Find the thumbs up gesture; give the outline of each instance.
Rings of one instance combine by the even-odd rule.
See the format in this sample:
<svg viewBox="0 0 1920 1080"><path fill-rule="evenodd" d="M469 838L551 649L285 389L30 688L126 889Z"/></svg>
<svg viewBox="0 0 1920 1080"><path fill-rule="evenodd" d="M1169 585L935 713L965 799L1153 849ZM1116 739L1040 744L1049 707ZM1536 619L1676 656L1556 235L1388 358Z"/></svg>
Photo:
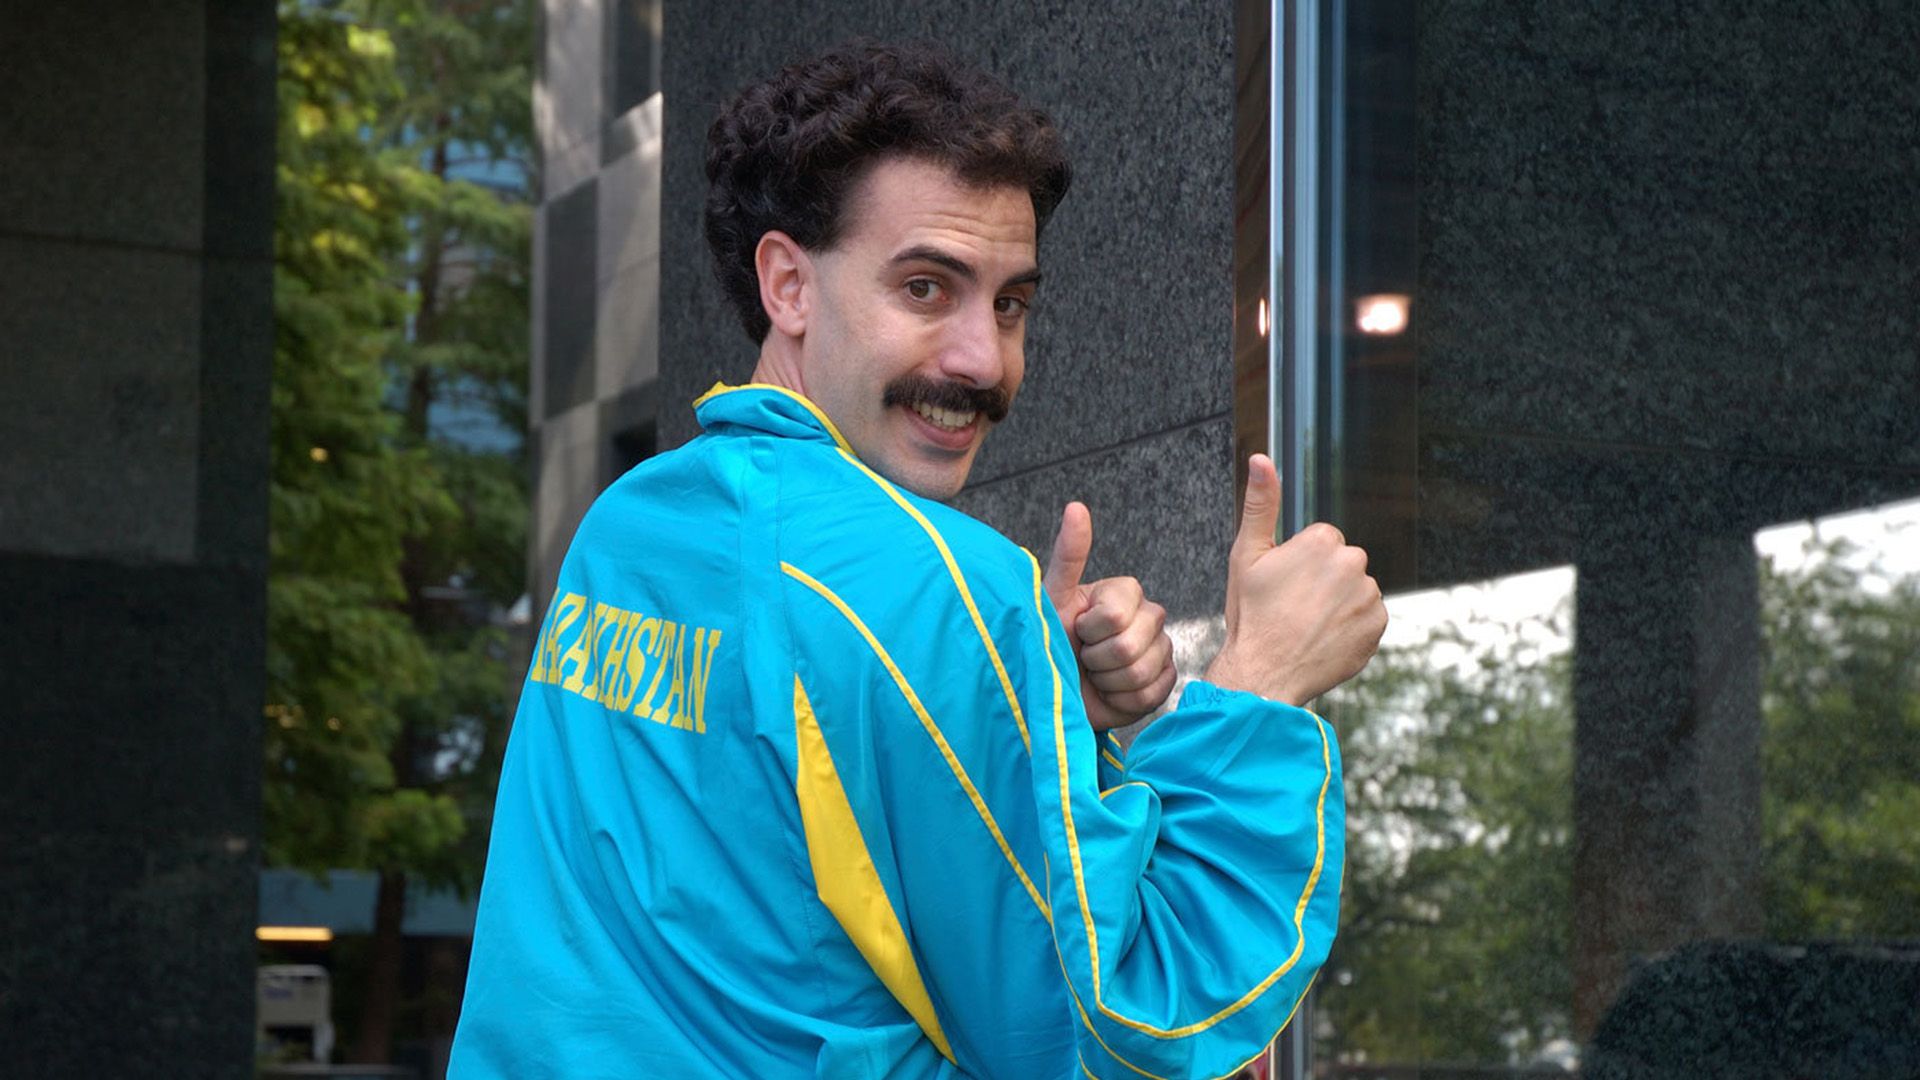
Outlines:
<svg viewBox="0 0 1920 1080"><path fill-rule="evenodd" d="M1139 582L1131 577L1108 578L1084 584L1080 581L1093 544L1090 511L1076 501L1067 505L1042 582L1067 630L1080 668L1082 696L1095 731L1129 724L1159 707L1169 695L1176 679L1171 639L1165 632L1166 611L1161 605L1145 599Z"/></svg>
<svg viewBox="0 0 1920 1080"><path fill-rule="evenodd" d="M1303 705L1358 673L1373 656L1388 620L1378 585L1366 572L1366 552L1346 544L1343 535L1331 525L1316 522L1278 546L1273 542L1280 508L1280 486L1272 459L1257 454L1251 459L1242 519L1229 557L1225 645L1207 672L1208 680L1221 687L1244 690L1294 705Z"/></svg>

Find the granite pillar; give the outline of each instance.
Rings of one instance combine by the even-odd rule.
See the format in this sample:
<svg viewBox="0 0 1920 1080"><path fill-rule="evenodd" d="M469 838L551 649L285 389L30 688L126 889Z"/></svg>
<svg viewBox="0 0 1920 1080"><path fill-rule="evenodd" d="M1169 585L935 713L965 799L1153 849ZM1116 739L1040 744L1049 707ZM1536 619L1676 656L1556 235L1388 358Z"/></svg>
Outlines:
<svg viewBox="0 0 1920 1080"><path fill-rule="evenodd" d="M960 505L1044 556L1065 502L1079 498L1093 510L1094 544L1088 575L1132 574L1178 618L1219 614L1232 529L1232 7L1151 0L1099 5L890 4L874 0L830 5L738 0L719 18L708 4L669 3L666 9L664 183L661 201L660 435L663 446L681 443L695 431L689 401L716 380L743 381L757 356L714 282L700 221L705 131L722 102L737 89L808 53L860 35L887 40L930 40L997 75L1053 116L1064 132L1075 173L1072 190L1041 237L1039 258L1046 275L1029 327L1026 382L1008 421L988 439Z"/></svg>
<svg viewBox="0 0 1920 1080"><path fill-rule="evenodd" d="M251 1077L259 771L258 726L264 683L268 395L271 369L275 15L272 3L9 4L0 18L0 395L0 703L0 1076Z"/></svg>

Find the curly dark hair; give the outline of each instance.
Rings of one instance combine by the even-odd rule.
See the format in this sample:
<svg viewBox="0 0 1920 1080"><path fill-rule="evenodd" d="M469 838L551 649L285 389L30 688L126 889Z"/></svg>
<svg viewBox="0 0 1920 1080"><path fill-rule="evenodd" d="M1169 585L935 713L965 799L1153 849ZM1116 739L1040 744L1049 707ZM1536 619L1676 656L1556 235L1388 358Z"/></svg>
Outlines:
<svg viewBox="0 0 1920 1080"><path fill-rule="evenodd" d="M929 45L856 41L787 67L768 80L747 87L723 108L707 133L705 231L721 285L754 343L763 342L771 327L760 300L754 253L765 232L778 229L807 249L829 249L841 235L847 195L876 161L895 156L926 159L950 166L965 183L1023 187L1030 193L1038 225L1042 228L1070 186L1070 170L1058 130L1044 112L1023 104L1007 86Z"/></svg>

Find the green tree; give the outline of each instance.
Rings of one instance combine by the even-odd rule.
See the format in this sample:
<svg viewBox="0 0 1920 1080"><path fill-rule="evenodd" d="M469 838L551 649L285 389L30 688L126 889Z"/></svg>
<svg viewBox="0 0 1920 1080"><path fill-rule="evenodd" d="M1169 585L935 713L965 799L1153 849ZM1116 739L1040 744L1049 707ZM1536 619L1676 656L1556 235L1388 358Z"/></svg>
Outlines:
<svg viewBox="0 0 1920 1080"><path fill-rule="evenodd" d="M281 4L268 701L266 705L265 837L268 863L305 869L368 868L381 878L355 1057L386 1060L398 1001L401 917L408 880L469 890L476 882L509 701L506 641L487 615L510 605L524 592L525 464L517 433L525 428L531 20L529 3L288 3ZM476 443L449 433L446 416L493 416L493 440Z"/></svg>

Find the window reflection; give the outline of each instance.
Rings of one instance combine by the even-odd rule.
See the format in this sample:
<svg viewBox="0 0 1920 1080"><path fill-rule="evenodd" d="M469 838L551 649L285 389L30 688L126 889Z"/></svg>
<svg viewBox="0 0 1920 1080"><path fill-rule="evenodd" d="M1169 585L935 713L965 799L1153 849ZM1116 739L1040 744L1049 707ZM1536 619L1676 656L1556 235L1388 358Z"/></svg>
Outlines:
<svg viewBox="0 0 1920 1080"><path fill-rule="evenodd" d="M1553 1075L1580 1068L1583 1054L1574 1021L1573 775L1576 568L1568 566L1389 598L1393 624L1373 666L1322 704L1342 730L1350 825L1344 927L1318 990L1316 1075L1354 1078L1426 1075L1469 1076ZM1776 1075L1770 1062L1855 1063L1867 1071L1807 1075L1908 1075L1870 1069L1912 1051L1905 1008L1920 974L1920 643L1920 499L1757 532L1761 664L1764 934L1645 952L1594 1035L1587 1074L1616 1075L1622 1045L1637 1059L1709 1068L1697 1055L1703 1027L1724 1063L1750 1058L1756 1075ZM1715 1003L1745 981L1760 988L1732 1011ZM1783 1024L1801 1045L1774 1046Z"/></svg>
<svg viewBox="0 0 1920 1080"><path fill-rule="evenodd" d="M1393 1075L1390 1067L1438 1061L1557 1065L1572 1062L1570 935L1573 568L1560 567L1458 587L1397 595L1387 602L1393 623L1379 655L1366 672L1323 703L1342 732L1350 827L1344 925L1319 990L1321 1072L1332 1076Z"/></svg>
<svg viewBox="0 0 1920 1080"><path fill-rule="evenodd" d="M1920 77L1920 52L1885 43L1920 39L1920 5L1882 7L1875 27L1835 23L1811 8L1705 0L1678 22L1574 5L1409 4L1403 0L1245 0L1236 6L1236 436L1239 450L1274 448L1302 520L1329 519L1366 550L1398 625L1374 669L1332 701L1352 782L1347 924L1315 996L1311 1062L1284 1075L1469 1077L1577 1069L1583 1077L1920 1077L1920 533L1920 468L1920 391L1912 331L1915 135L1887 141L1889 109ZM1273 325L1262 340L1256 298L1268 299Z"/></svg>
<svg viewBox="0 0 1920 1080"><path fill-rule="evenodd" d="M1762 605L1767 658L1763 688L1765 795L1765 884L1768 938L1787 941L1920 939L1920 510L1918 501L1762 531L1755 538L1762 560Z"/></svg>

